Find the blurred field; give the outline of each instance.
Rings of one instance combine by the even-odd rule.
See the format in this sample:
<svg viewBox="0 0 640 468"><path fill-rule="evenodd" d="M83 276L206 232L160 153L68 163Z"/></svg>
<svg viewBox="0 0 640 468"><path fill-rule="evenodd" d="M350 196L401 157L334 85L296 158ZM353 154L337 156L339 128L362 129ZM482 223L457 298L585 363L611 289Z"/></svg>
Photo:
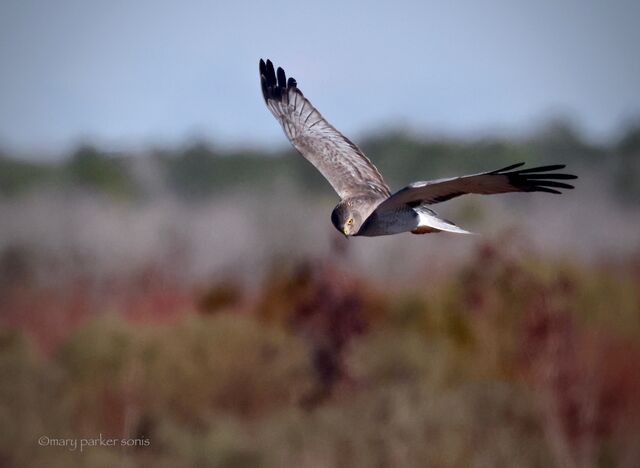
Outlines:
<svg viewBox="0 0 640 468"><path fill-rule="evenodd" d="M436 235L344 240L332 228L328 214L337 200L313 170L293 154L260 154L254 151L225 152L205 144L133 155L106 154L87 146L56 163L38 163L3 157L0 161L0 466L301 467L636 467L640 458L640 209L640 130L632 128L608 146L587 143L569 127L558 124L524 139L487 139L479 141L423 140L402 133L368 139L364 146L395 189L410 181L493 168L523 159L532 164L563 161L581 176L576 190L562 197L521 195L462 199L438 210L482 235L470 236ZM112 448L88 447L81 454L64 447L38 446L38 438L91 438L100 436L150 441L148 446Z"/></svg>

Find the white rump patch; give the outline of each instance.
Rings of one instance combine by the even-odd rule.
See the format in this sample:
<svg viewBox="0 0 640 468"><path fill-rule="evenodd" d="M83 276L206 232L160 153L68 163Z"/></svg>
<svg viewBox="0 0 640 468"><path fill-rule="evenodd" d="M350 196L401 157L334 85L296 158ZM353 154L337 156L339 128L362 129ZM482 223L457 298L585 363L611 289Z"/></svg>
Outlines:
<svg viewBox="0 0 640 468"><path fill-rule="evenodd" d="M438 217L436 213L422 207L415 208L415 210L418 215L418 227L431 227L443 231L464 234L474 234L459 227L452 223Z"/></svg>

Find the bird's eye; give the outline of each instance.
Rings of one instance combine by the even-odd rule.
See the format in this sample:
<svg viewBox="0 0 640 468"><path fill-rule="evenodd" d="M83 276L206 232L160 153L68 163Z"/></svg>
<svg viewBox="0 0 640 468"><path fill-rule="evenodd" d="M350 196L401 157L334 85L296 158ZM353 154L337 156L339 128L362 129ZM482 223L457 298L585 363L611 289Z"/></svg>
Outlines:
<svg viewBox="0 0 640 468"><path fill-rule="evenodd" d="M353 223L353 218L350 218L347 223L347 224L351 226Z"/></svg>

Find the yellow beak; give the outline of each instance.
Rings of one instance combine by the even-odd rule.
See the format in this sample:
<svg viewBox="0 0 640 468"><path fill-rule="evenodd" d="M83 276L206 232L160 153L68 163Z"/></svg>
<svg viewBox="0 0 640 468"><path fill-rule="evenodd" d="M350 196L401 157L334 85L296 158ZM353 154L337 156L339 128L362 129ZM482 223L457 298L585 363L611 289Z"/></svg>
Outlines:
<svg viewBox="0 0 640 468"><path fill-rule="evenodd" d="M346 237L347 235L348 237L349 229L347 225L346 225L344 226L343 227L342 231Z"/></svg>

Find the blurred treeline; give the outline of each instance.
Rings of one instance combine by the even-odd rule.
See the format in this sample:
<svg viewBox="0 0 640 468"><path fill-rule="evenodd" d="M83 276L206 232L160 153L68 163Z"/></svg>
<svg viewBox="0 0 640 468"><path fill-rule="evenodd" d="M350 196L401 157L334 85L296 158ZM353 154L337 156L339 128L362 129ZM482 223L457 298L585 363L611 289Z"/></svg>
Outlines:
<svg viewBox="0 0 640 468"><path fill-rule="evenodd" d="M327 190L326 181L287 145L280 151L250 149L242 150L225 150L205 141L195 141L182 147L151 150L142 154L110 153L90 145L82 145L70 154L46 163L17 157L0 152L0 194L7 196L22 194L37 188L82 188L130 199L153 195L155 190L167 190L187 200L198 200L230 189L244 186L259 190L268 189L282 181L306 193L317 194ZM527 137L488 137L468 140L440 137L421 138L401 130L383 132L379 135L365 137L360 145L381 171L392 187L397 189L412 181L490 170L521 161L532 164L567 163L575 170L597 172L603 189L610 188L620 201L631 202L640 200L640 125L629 125L622 135L605 144L596 144L588 141L569 121L556 120Z"/></svg>

